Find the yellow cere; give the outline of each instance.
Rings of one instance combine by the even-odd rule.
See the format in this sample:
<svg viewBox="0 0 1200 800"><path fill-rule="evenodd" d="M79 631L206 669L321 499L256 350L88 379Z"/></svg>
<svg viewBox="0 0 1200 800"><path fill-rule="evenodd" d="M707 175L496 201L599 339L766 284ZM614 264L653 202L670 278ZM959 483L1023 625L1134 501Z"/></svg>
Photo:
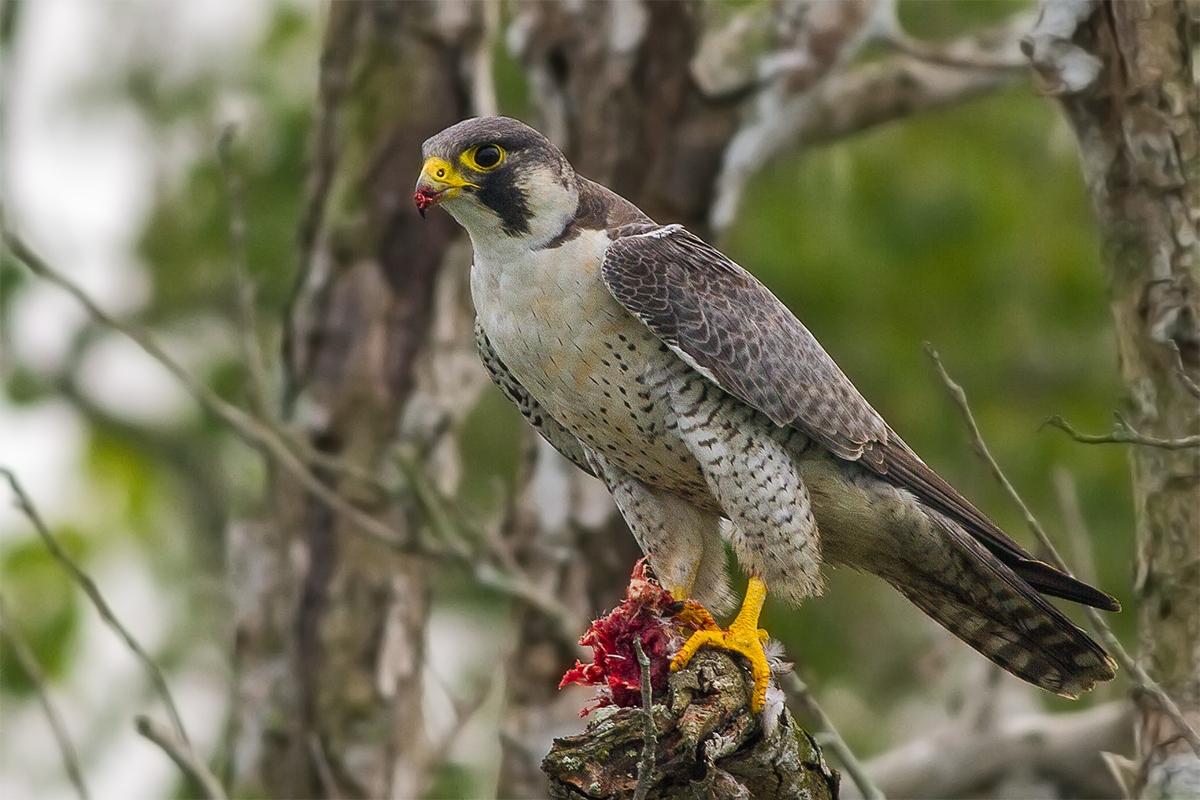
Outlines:
<svg viewBox="0 0 1200 800"><path fill-rule="evenodd" d="M466 186L475 186L470 182L465 180L451 164L445 160L437 157L429 157L422 168L421 179L430 180L450 187L459 188Z"/></svg>

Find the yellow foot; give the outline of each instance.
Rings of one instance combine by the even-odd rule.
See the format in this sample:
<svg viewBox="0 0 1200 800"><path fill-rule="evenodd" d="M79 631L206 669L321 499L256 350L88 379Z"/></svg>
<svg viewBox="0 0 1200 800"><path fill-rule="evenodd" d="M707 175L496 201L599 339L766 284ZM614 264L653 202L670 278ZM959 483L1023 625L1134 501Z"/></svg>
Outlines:
<svg viewBox="0 0 1200 800"><path fill-rule="evenodd" d="M684 668L700 647L707 645L737 652L749 659L754 685L751 707L752 713L758 713L764 706L769 677L769 667L762 647L768 636L766 631L758 628L758 620L766 595L766 586L760 579L751 577L741 611L727 630L721 630L704 609L697 604L690 604L685 611L685 615L694 615L703 628L693 634L672 661L670 670L675 671Z"/></svg>

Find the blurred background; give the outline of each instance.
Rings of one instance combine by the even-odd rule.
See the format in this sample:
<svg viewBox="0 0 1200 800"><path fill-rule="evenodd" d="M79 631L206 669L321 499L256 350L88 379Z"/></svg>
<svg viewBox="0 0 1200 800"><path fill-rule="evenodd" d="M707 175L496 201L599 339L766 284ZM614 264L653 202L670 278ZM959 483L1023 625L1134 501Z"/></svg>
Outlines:
<svg viewBox="0 0 1200 800"><path fill-rule="evenodd" d="M1017 514L969 447L963 424L921 349L929 341L964 388L992 452L1079 572L1130 606L1132 515L1125 455L1119 448L1085 448L1041 423L1059 413L1081 430L1107 430L1120 393L1105 290L1073 142L1056 109L1023 80L1004 92L773 160L753 183L720 245L794 309L865 395L920 455L1026 546L1037 550ZM278 348L280 323L292 286L323 22L318 2L164 2L160 0L4 0L0 177L6 221L109 311L143 327L224 398L242 399L226 189L216 153L222 130L235 125L234 165L244 190L247 253L268 348ZM0 464L14 471L60 541L94 579L123 623L160 661L200 753L215 752L227 725L231 643L223 540L229 525L257 514L265 492L262 462L134 344L91 320L75 301L5 257L0 278ZM158 708L144 674L12 506L5 487L0 512L0 587L8 620L30 644L77 745L94 798L187 796L173 764L132 730L131 716ZM866 758L904 739L905 731L951 714L970 678L946 678L983 664L877 580L835 572L826 593L797 612L770 603L764 618L852 746ZM29 676L6 647L0 651L0 797L73 796ZM483 514L518 466L519 414L489 388L465 424L488 436L464 436L462 502ZM502 635L478 621L484 604L502 621L503 604L458 580L456 592L438 595L431 663L442 659L440 682L451 683L502 648ZM496 755L487 709L458 740L435 796L486 794ZM899 11L909 33L927 39L950 38L1010 15L1013 4L901 2ZM495 64L501 112L529 118L524 75L502 46ZM1063 493L1071 485L1092 538L1088 544L1065 536ZM1029 702L1059 710L1081 707L1037 694ZM1132 641L1132 616L1112 618L1119 637ZM1080 703L1120 696L1121 678ZM431 689L430 713L435 719L447 700Z"/></svg>

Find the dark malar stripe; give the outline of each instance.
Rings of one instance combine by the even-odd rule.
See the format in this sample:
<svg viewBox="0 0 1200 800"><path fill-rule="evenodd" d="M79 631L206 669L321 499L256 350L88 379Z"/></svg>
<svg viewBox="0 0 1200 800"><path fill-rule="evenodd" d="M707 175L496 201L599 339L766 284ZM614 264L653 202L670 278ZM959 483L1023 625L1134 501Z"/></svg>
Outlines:
<svg viewBox="0 0 1200 800"><path fill-rule="evenodd" d="M497 213L501 220L501 230L510 237L523 236L531 231L529 223L532 213L528 201L528 193L516 184L514 171L510 165L508 168L503 167L483 182L482 188L477 191L476 196L480 202Z"/></svg>

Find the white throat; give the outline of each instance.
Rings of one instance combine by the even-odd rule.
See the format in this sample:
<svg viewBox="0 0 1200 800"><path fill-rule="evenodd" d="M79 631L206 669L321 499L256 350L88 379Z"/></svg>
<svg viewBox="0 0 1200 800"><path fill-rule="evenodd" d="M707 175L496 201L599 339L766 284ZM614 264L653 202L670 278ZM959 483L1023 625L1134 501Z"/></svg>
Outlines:
<svg viewBox="0 0 1200 800"><path fill-rule="evenodd" d="M515 236L505 232L499 215L470 196L465 194L445 202L443 206L468 232L478 261L482 257L487 260L507 261L518 253L538 249L560 234L576 212L580 196L573 176L565 187L558 176L547 169L530 170L527 180L518 185L524 190L531 215L528 221L529 231Z"/></svg>

